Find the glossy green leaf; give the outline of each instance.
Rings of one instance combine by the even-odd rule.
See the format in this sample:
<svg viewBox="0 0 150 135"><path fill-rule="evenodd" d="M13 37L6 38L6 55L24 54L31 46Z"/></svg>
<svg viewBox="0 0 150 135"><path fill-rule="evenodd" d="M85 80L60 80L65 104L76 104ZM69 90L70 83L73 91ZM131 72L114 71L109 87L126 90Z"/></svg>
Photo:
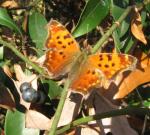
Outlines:
<svg viewBox="0 0 150 135"><path fill-rule="evenodd" d="M48 90L48 97L49 95L50 99L53 99L59 96L60 96L61 93L63 89L59 86L58 85L55 81L49 80L42 80L43 86L45 90Z"/></svg>
<svg viewBox="0 0 150 135"><path fill-rule="evenodd" d="M16 110L17 111L10 111L8 110L6 115L5 122L5 135L39 135L39 130L37 129L25 128L25 114Z"/></svg>
<svg viewBox="0 0 150 135"><path fill-rule="evenodd" d="M31 16L30 14L29 21L29 33L32 40L36 45L36 48L41 49L43 49L45 41L47 37L47 31L46 26L47 22L44 16L41 14L37 12L33 12Z"/></svg>
<svg viewBox="0 0 150 135"><path fill-rule="evenodd" d="M8 14L6 9L2 8L0 8L0 25L3 25L13 30L22 35L22 33L20 29L19 28L10 17Z"/></svg>
<svg viewBox="0 0 150 135"><path fill-rule="evenodd" d="M115 2L111 3L111 12L115 22L116 21L119 19L119 18L123 13L128 5L128 1L127 0L123 1L115 0L113 1ZM129 17L128 15L124 21L122 21L122 22L118 28L117 28L119 36L120 37L124 36L124 34L128 31L130 23Z"/></svg>
<svg viewBox="0 0 150 135"><path fill-rule="evenodd" d="M87 33L93 29L99 24L102 22L102 21L107 15L109 11L109 2L106 0L89 0L86 5L81 15L77 25L74 31L73 32L74 37L78 37L82 35Z"/></svg>
<svg viewBox="0 0 150 135"><path fill-rule="evenodd" d="M0 49L0 60L3 60L4 50L4 46L1 46Z"/></svg>
<svg viewBox="0 0 150 135"><path fill-rule="evenodd" d="M115 30L112 35L112 36L114 40L115 47L118 53L119 52L120 52L121 47L122 47L119 37L118 32Z"/></svg>

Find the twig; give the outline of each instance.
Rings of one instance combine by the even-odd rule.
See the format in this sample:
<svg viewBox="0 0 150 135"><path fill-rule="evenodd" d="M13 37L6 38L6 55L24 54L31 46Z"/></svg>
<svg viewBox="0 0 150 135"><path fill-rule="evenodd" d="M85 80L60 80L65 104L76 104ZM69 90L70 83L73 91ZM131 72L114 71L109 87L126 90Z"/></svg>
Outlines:
<svg viewBox="0 0 150 135"><path fill-rule="evenodd" d="M111 27L102 37L96 44L92 50L92 54L96 53L103 44L109 37L118 26L118 24L119 24L125 19L132 9L134 7L131 6L127 7L127 8L124 12L116 22L117 23L114 23Z"/></svg>
<svg viewBox="0 0 150 135"><path fill-rule="evenodd" d="M48 135L55 135L56 133L56 129L60 118L61 114L64 104L65 100L67 96L69 86L70 82L70 81L68 78L65 83L64 88L61 94L60 101L57 108L54 118L53 122L52 123L52 127L51 125L50 131Z"/></svg>
<svg viewBox="0 0 150 135"><path fill-rule="evenodd" d="M20 52L15 48L16 47L11 44L13 43L9 43L5 41L0 38L0 44L1 44L12 50L15 54L25 62L32 66L33 69L36 70L39 74L43 74L44 76L44 70L37 65L32 62Z"/></svg>
<svg viewBox="0 0 150 135"><path fill-rule="evenodd" d="M103 113L90 116L89 116L82 118L76 120L65 126L58 130L57 130L56 134L59 135L57 134L61 134L65 132L70 129L80 125L83 124L87 123L91 121L98 120L105 118L113 117L123 115L145 115L150 116L150 109L146 108L142 108L128 107L129 108L120 109L107 112Z"/></svg>

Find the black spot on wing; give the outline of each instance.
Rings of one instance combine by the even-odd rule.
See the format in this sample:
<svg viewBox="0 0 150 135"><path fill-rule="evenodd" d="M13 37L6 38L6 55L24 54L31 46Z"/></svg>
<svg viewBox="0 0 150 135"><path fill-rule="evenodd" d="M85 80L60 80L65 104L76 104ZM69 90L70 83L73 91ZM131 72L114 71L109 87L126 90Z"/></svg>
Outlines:
<svg viewBox="0 0 150 135"><path fill-rule="evenodd" d="M111 61L112 59L112 55L111 54L107 54L108 61Z"/></svg>
<svg viewBox="0 0 150 135"><path fill-rule="evenodd" d="M104 65L106 69L107 68L110 66L107 64Z"/></svg>
<svg viewBox="0 0 150 135"><path fill-rule="evenodd" d="M64 36L64 39L71 38L70 34L68 34Z"/></svg>

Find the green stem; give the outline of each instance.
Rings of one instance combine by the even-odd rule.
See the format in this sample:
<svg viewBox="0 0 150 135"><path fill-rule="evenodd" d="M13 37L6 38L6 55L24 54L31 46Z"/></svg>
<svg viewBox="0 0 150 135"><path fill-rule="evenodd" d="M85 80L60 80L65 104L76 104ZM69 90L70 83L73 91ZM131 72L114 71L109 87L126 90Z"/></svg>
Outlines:
<svg viewBox="0 0 150 135"><path fill-rule="evenodd" d="M56 133L57 126L60 118L61 114L65 101L65 100L67 96L69 86L70 82L70 81L68 78L65 83L64 88L61 94L60 101L57 108L54 118L53 122L52 123L52 127L51 125L50 131L48 135L55 135Z"/></svg>
<svg viewBox="0 0 150 135"><path fill-rule="evenodd" d="M76 120L65 126L58 130L57 130L56 134L62 134L68 130L75 127L80 125L83 124L87 123L91 121L98 120L105 118L113 117L123 115L146 115L150 116L150 109L146 108L141 108L130 107L122 109L121 109L109 111L110 112L105 112L103 113L90 116L89 116L82 118Z"/></svg>
<svg viewBox="0 0 150 135"><path fill-rule="evenodd" d="M10 49L20 58L25 62L30 65L31 65L34 70L35 70L40 74L44 74L44 70L32 62L26 57L15 48L16 47L12 45L12 44L5 41L1 39L0 40L0 44L2 44L6 47Z"/></svg>
<svg viewBox="0 0 150 135"><path fill-rule="evenodd" d="M118 26L127 16L132 9L133 7L130 6L128 7L127 8L117 21L116 22L118 23L114 23L111 27L102 37L96 44L92 50L92 54L96 53L103 44L109 37Z"/></svg>

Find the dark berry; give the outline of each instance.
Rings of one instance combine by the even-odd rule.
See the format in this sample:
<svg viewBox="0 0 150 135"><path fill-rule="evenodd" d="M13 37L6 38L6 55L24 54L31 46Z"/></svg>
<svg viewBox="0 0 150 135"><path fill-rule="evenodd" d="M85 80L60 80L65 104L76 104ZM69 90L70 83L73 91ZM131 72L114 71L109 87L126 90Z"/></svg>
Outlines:
<svg viewBox="0 0 150 135"><path fill-rule="evenodd" d="M22 92L22 96L23 100L27 102L34 103L36 102L38 98L38 94L36 90L32 88L29 88L27 89Z"/></svg>
<svg viewBox="0 0 150 135"><path fill-rule="evenodd" d="M21 84L20 88L21 94L24 90L25 91L30 88L31 88L31 87L30 83L26 82L25 82Z"/></svg>
<svg viewBox="0 0 150 135"><path fill-rule="evenodd" d="M36 102L39 104L45 103L44 102L46 98L46 96L44 92L42 91L37 91L38 97Z"/></svg>

